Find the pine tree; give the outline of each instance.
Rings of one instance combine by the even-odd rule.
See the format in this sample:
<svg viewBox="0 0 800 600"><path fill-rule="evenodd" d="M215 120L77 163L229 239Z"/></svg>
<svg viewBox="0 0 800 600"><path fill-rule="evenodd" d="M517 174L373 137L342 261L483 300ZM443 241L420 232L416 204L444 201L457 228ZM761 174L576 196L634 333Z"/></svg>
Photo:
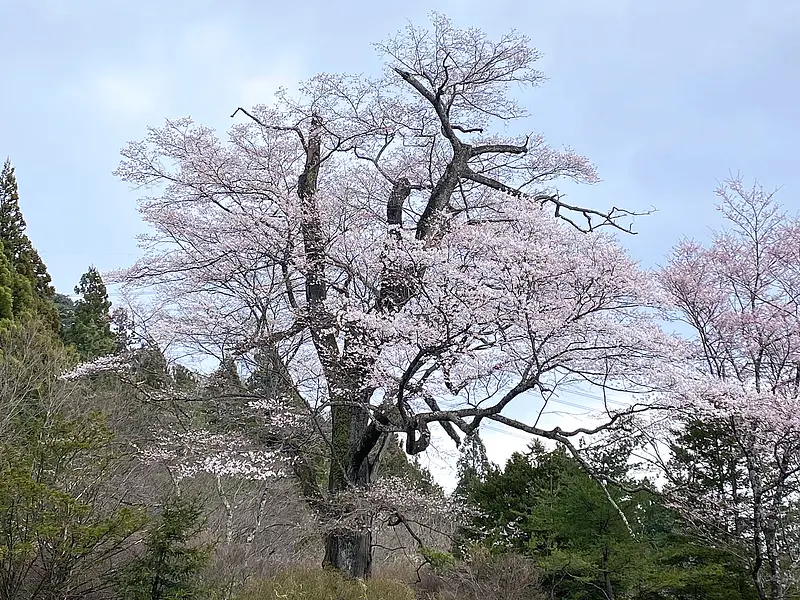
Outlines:
<svg viewBox="0 0 800 600"><path fill-rule="evenodd" d="M88 360L114 352L116 345L116 338L110 327L110 320L109 311L111 306L106 287L99 272L94 267L90 267L88 271L82 276L79 285L75 287L75 293L82 297L74 304L73 323L65 328L62 335L65 343L74 345L83 359Z"/></svg>
<svg viewBox="0 0 800 600"><path fill-rule="evenodd" d="M14 315L14 274L10 265L2 249L2 245L0 242L0 328L4 324L12 319Z"/></svg>
<svg viewBox="0 0 800 600"><path fill-rule="evenodd" d="M116 582L120 596L132 600L187 600L206 597L199 582L200 575L209 562L212 547L195 542L203 528L202 504L198 501L188 501L176 496L166 503L158 521L154 524L145 540L145 551L140 557L136 558L125 568Z"/></svg>
<svg viewBox="0 0 800 600"><path fill-rule="evenodd" d="M56 293L53 298L53 301L58 311L62 334L74 324L74 318L75 302L70 297L60 293Z"/></svg>
<svg viewBox="0 0 800 600"><path fill-rule="evenodd" d="M19 197L16 179L10 159L6 159L0 177L0 237L4 244L4 251L10 262L16 266L23 251L26 223L19 207Z"/></svg>
<svg viewBox="0 0 800 600"><path fill-rule="evenodd" d="M469 506L473 505L472 497L475 491L485 482L488 475L493 472L493 466L488 459L485 446L477 429L464 438L460 447L459 456L457 463L457 484L453 493L453 497ZM459 527L453 539L452 554L459 558L465 558L465 553L470 543L474 541L474 532L471 527Z"/></svg>
<svg viewBox="0 0 800 600"><path fill-rule="evenodd" d="M542 573L542 582L552 598L637 598L653 600L701 598L705 600L752 600L754 590L746 580L746 570L723 550L698 538L687 537L677 526L679 515L666 506L661 497L648 491L650 483L631 478L625 470L629 457L624 451L605 453L607 460L603 467L620 473L618 479L641 491L629 492L609 484L605 491L562 446L550 450L535 442L525 454L515 453L502 469L494 467L470 491L469 503L476 512L461 544L478 543L494 552L520 553L535 559ZM613 498L619 510L609 502L606 492Z"/></svg>

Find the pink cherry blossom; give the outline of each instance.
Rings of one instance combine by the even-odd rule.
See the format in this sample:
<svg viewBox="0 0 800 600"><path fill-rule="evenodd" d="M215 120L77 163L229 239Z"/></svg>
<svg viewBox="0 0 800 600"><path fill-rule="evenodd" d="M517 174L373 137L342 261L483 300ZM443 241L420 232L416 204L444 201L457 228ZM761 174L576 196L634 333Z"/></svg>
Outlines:
<svg viewBox="0 0 800 600"><path fill-rule="evenodd" d="M746 477L721 489L687 490L683 484L675 489L675 506L704 529L735 537L746 546L761 597L784 598L798 565L793 542L797 533L796 519L787 517L795 509L800 483L800 323L797 282L800 221L783 213L771 194L757 184L747 189L739 178L727 181L716 191L727 225L706 248L695 241L684 241L676 247L670 261L659 276L673 306L673 316L688 325L695 333L685 365L673 374L676 382L666 400L672 403L684 424L708 423L734 444L729 451L737 456L737 467Z"/></svg>
<svg viewBox="0 0 800 600"><path fill-rule="evenodd" d="M661 291L603 228L629 231L632 212L614 207L604 211L568 202L554 187L560 178L589 184L599 180L592 162L569 149L555 150L538 134L504 136L500 124L527 116L511 90L537 85L544 77L533 67L538 54L526 37L513 31L493 41L476 28L457 29L447 18L435 14L429 31L410 26L376 47L386 60L386 73L378 80L322 73L302 85L297 98L281 91L274 105L235 110L237 120L225 137L184 117L149 129L145 139L126 146L117 176L149 193L140 199L140 214L152 230L140 239L146 255L117 277L131 291L146 289L155 306L149 327L186 353L245 364L263 348L281 358L280 375L293 396L305 402L310 413L328 415L331 423L331 494L373 489L376 447L388 434L403 433L409 454L424 452L437 425L456 442L486 420L498 420L537 435L562 440L582 434L511 421L504 415L513 403L540 407L567 383L640 393L652 391L653 373L678 343L660 330L656 320ZM613 426L628 409L606 410L604 428ZM330 553L344 546L335 541L341 532L329 534Z"/></svg>

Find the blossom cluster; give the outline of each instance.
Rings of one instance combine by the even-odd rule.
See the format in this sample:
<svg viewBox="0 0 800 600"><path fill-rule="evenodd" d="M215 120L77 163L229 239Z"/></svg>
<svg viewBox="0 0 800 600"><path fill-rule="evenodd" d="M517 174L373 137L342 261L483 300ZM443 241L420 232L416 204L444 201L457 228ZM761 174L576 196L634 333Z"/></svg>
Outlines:
<svg viewBox="0 0 800 600"><path fill-rule="evenodd" d="M79 364L71 370L61 375L61 379L66 380L76 380L98 374L102 373L119 372L126 368L128 363L124 356L112 355L101 356L91 361Z"/></svg>
<svg viewBox="0 0 800 600"><path fill-rule="evenodd" d="M236 477L251 480L266 480L285 476L286 458L277 451L252 450L245 438L234 433L228 434L217 434L201 429L184 431L164 431L150 443L137 449L140 459L145 462L155 462L166 465L178 480L201 474Z"/></svg>
<svg viewBox="0 0 800 600"><path fill-rule="evenodd" d="M267 420L272 431L280 431L283 436L288 437L300 433L308 433L311 417L290 405L288 399L280 397L265 397L248 402L247 407Z"/></svg>

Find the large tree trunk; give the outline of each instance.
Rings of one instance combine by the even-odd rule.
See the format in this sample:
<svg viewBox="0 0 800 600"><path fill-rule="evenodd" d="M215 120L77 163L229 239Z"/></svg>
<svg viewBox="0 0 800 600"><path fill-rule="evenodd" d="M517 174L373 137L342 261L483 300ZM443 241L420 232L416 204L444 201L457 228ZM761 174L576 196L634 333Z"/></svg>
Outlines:
<svg viewBox="0 0 800 600"><path fill-rule="evenodd" d="M343 492L364 489L370 484L370 470L366 454L371 449L369 442L375 436L366 436L369 423L367 407L371 393L363 389L362 384L370 369L363 355L363 340L354 339L352 331L345 332L345 339L341 354L339 343L332 332L334 320L326 308L327 284L325 269L325 238L315 197L321 161L322 121L318 115L313 115L306 145L306 161L304 169L298 180L297 191L302 207L301 227L305 254L307 262L306 287L307 309L312 338L324 370L331 401L332 432L330 454L329 493L333 505L327 510L330 521L326 530L324 566L334 568L354 578L366 578L371 574L372 550L370 523L352 507L339 505L337 496Z"/></svg>
<svg viewBox="0 0 800 600"><path fill-rule="evenodd" d="M370 530L360 531L341 529L328 532L325 541L325 555L322 566L334 568L351 577L365 579L371 575L372 565L372 539Z"/></svg>
<svg viewBox="0 0 800 600"><path fill-rule="evenodd" d="M329 491L332 498L341 492L364 489L370 484L369 460L361 452L369 422L367 412L354 403L347 405L333 405L332 413L331 460L329 478ZM334 568L353 578L367 578L371 575L372 565L372 538L368 513L354 512L359 508L350 506L339 507L340 514L331 516L346 524L328 530L325 537L325 554L322 566ZM357 397L363 404L364 398L357 394L348 394L351 402Z"/></svg>

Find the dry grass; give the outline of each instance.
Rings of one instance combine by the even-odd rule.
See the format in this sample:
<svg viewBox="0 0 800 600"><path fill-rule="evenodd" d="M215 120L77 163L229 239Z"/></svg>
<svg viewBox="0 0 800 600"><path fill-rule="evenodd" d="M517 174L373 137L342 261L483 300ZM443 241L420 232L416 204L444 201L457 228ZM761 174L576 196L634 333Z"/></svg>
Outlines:
<svg viewBox="0 0 800 600"><path fill-rule="evenodd" d="M374 578L365 582L349 580L334 571L319 569L297 569L287 571L273 577L252 582L236 596L235 600L274 600L278 599L289 600L415 600L415 595L412 589L406 585L397 581Z"/></svg>

